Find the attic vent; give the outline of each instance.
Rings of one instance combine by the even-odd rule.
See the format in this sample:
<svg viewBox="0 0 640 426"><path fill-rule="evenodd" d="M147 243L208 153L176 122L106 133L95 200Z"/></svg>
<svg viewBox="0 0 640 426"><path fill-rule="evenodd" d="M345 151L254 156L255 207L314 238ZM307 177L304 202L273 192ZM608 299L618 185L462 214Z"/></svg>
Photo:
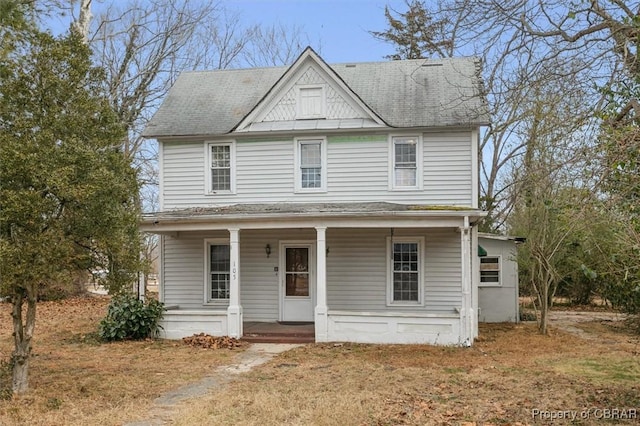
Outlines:
<svg viewBox="0 0 640 426"><path fill-rule="evenodd" d="M348 68L354 68L357 66L354 64L346 64L345 66Z"/></svg>
<svg viewBox="0 0 640 426"><path fill-rule="evenodd" d="M421 65L423 66L421 67L428 67L439 66L443 66L443 64L441 63L425 63Z"/></svg>

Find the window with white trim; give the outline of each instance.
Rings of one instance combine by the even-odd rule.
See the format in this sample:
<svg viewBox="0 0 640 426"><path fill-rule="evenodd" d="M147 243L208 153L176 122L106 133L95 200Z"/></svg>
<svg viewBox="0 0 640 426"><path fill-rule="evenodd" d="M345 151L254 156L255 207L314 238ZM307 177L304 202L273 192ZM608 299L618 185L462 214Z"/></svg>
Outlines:
<svg viewBox="0 0 640 426"><path fill-rule="evenodd" d="M222 243L212 242L207 244L207 266L206 270L207 292L207 302L228 301L230 289L230 247L228 243Z"/></svg>
<svg viewBox="0 0 640 426"><path fill-rule="evenodd" d="M388 291L388 304L409 304L411 305L422 304L423 283L423 238L405 238L395 239L389 239L390 267Z"/></svg>
<svg viewBox="0 0 640 426"><path fill-rule="evenodd" d="M235 159L234 144L231 142L226 142L222 143L211 143L207 144L208 180L208 193L214 194L221 193L233 193L235 188Z"/></svg>
<svg viewBox="0 0 640 426"><path fill-rule="evenodd" d="M298 112L297 119L309 119L326 118L325 109L324 88L321 86L313 86L311 87L300 87L298 90L298 105L297 112Z"/></svg>
<svg viewBox="0 0 640 426"><path fill-rule="evenodd" d="M420 152L421 154L420 138L416 136L393 136L391 142L391 159L392 167L391 186L395 189L416 189L420 188L421 172Z"/></svg>
<svg viewBox="0 0 640 426"><path fill-rule="evenodd" d="M501 267L500 256L485 256L480 258L480 284L487 286L497 286L501 285L501 280L500 273Z"/></svg>
<svg viewBox="0 0 640 426"><path fill-rule="evenodd" d="M326 186L326 144L325 139L299 139L297 142L297 157L296 180L296 187L298 191L323 191Z"/></svg>

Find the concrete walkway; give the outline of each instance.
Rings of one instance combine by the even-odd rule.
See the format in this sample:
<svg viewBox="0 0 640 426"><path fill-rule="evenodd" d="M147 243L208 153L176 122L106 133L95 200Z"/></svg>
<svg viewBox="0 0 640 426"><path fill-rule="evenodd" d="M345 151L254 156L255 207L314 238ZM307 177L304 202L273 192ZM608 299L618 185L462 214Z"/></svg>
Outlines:
<svg viewBox="0 0 640 426"><path fill-rule="evenodd" d="M148 418L142 421L126 424L126 426L152 426L163 425L171 421L179 403L192 398L203 396L212 390L216 390L233 380L236 375L247 372L253 368L265 363L281 353L302 345L295 344L254 343L243 352L238 354L234 363L216 368L213 373L197 382L189 384L160 396L154 401L154 405L150 410Z"/></svg>

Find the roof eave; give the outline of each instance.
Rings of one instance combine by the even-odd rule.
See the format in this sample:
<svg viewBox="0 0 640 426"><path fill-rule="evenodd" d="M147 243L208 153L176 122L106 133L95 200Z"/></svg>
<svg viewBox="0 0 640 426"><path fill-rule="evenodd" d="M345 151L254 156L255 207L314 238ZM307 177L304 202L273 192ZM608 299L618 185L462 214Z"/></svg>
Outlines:
<svg viewBox="0 0 640 426"><path fill-rule="evenodd" d="M401 211L379 211L375 212L367 211L319 212L294 212L260 213L205 214L164 217L160 214L145 215L139 224L142 232L160 232L167 230L178 229L180 225L200 225L215 223L222 225L229 223L265 223L265 228L269 227L268 223L279 222L286 222L295 227L301 222L310 221L322 221L328 225L333 222L337 224L343 220L387 220L391 226L394 221L414 220L418 221L448 219L462 219L466 217L473 223L486 216L487 212L476 209L457 209L453 210L439 209L429 209L425 206L420 209ZM416 227L420 227L420 223L416 223Z"/></svg>
<svg viewBox="0 0 640 426"><path fill-rule="evenodd" d="M304 133L308 134L312 133L333 134L338 133L342 134L347 133L366 133L388 131L400 131L404 130L411 131L434 131L457 128L464 129L481 127L490 125L489 121L479 121L477 122L464 122L433 126L419 125L408 127L401 127L389 125L388 127L339 128L333 129L289 130L257 131L233 131L225 133L213 134L208 133L196 134L165 134L159 133L155 134L145 133L141 135L147 139L168 140L180 139L185 140L201 140L229 137L252 137L282 135L287 135Z"/></svg>

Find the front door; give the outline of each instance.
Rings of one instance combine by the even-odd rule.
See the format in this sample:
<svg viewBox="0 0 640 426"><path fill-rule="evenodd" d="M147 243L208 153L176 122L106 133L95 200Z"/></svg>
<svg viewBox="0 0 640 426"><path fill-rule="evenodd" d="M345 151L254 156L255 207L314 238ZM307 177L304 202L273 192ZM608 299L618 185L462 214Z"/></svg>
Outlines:
<svg viewBox="0 0 640 426"><path fill-rule="evenodd" d="M303 322L310 322L314 320L315 278L313 256L313 244L283 244L281 248L281 269L283 272L281 275L281 312L280 316L282 321Z"/></svg>

